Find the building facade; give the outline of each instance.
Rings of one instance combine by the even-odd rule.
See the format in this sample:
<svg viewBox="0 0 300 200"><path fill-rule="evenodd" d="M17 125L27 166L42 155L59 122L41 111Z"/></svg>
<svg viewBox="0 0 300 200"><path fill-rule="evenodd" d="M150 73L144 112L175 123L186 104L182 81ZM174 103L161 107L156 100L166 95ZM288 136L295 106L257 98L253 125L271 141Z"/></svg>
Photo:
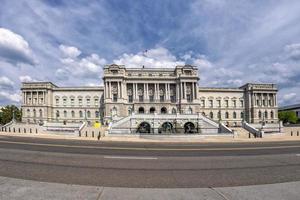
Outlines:
<svg viewBox="0 0 300 200"><path fill-rule="evenodd" d="M22 90L23 101L22 108L24 122L35 123L44 121L77 122L87 121L90 123L100 121L106 124L120 120L125 117L135 114L151 115L155 114L161 115L182 114L186 115L193 114L200 114L212 119L214 121L221 121L227 125L232 126L239 126L243 120L249 123L278 123L277 90L276 84L255 84L249 83L237 88L212 88L200 87L198 84L199 76L197 67L188 65L182 66L178 66L172 69L158 68L125 68L125 66L112 64L104 67L103 86L97 87L59 87L49 82L23 83L21 90Z"/></svg>

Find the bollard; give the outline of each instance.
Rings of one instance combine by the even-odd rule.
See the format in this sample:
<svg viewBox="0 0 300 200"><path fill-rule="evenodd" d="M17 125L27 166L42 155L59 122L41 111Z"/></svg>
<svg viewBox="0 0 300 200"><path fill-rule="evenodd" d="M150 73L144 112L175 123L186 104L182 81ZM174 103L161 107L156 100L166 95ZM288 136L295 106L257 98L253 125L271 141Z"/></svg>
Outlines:
<svg viewBox="0 0 300 200"><path fill-rule="evenodd" d="M36 135L38 132L36 127L36 129Z"/></svg>
<svg viewBox="0 0 300 200"><path fill-rule="evenodd" d="M15 128L13 128L13 132L15 133Z"/></svg>
<svg viewBox="0 0 300 200"><path fill-rule="evenodd" d="M81 131L79 131L79 137L81 137Z"/></svg>
<svg viewBox="0 0 300 200"><path fill-rule="evenodd" d="M92 137L94 137L94 131L92 131Z"/></svg>
<svg viewBox="0 0 300 200"><path fill-rule="evenodd" d="M5 132L7 132L7 128L5 126Z"/></svg>
<svg viewBox="0 0 300 200"><path fill-rule="evenodd" d="M18 130L19 134L21 131L21 129L19 127Z"/></svg>
<svg viewBox="0 0 300 200"><path fill-rule="evenodd" d="M299 136L299 131L297 131L297 136Z"/></svg>
<svg viewBox="0 0 300 200"><path fill-rule="evenodd" d="M26 128L24 128L24 133L26 133Z"/></svg>
<svg viewBox="0 0 300 200"><path fill-rule="evenodd" d="M32 133L32 129L30 128L29 132Z"/></svg>
<svg viewBox="0 0 300 200"><path fill-rule="evenodd" d="M291 136L293 136L293 131L291 131Z"/></svg>
<svg viewBox="0 0 300 200"><path fill-rule="evenodd" d="M97 137L99 141L101 136L100 133L100 132L99 130L98 137Z"/></svg>
<svg viewBox="0 0 300 200"><path fill-rule="evenodd" d="M248 136L248 138L251 138L251 135L249 131Z"/></svg>
<svg viewBox="0 0 300 200"><path fill-rule="evenodd" d="M86 135L85 135L87 138L87 132L86 130Z"/></svg>
<svg viewBox="0 0 300 200"><path fill-rule="evenodd" d="M8 131L9 129L9 132L11 132L11 128L9 127Z"/></svg>

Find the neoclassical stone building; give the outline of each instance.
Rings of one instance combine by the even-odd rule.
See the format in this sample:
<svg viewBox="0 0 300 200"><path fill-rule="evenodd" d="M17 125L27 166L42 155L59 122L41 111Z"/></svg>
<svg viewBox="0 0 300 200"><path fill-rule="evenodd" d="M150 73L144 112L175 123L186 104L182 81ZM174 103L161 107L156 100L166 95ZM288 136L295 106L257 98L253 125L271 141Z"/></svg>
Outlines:
<svg viewBox="0 0 300 200"><path fill-rule="evenodd" d="M90 124L99 121L105 124L117 122L131 115L156 115L164 116L179 115L193 115L197 114L205 117L217 122L221 121L228 126L239 126L243 120L249 123L277 123L278 119L277 114L278 110L277 105L277 86L274 84L256 84L248 83L238 88L214 88L200 87L198 83L199 76L197 67L188 65L182 66L177 66L171 69L167 68L125 68L125 66L112 64L104 67L103 86L95 87L59 87L50 82L31 82L23 83L21 88L23 98L22 109L24 122L37 123L42 121L73 122L79 122L86 121Z"/></svg>

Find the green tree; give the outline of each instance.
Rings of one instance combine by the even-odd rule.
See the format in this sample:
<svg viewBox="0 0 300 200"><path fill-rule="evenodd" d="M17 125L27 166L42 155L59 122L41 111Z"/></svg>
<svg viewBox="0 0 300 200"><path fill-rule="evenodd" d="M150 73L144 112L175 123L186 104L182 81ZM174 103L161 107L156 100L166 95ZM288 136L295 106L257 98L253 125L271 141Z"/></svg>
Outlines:
<svg viewBox="0 0 300 200"><path fill-rule="evenodd" d="M279 119L282 121L284 122L282 123L293 123L293 124L297 123L298 119L298 117L297 117L295 112L291 111L280 111L278 114Z"/></svg>
<svg viewBox="0 0 300 200"><path fill-rule="evenodd" d="M13 119L13 113L15 113L15 117L16 121L21 121L22 115L22 113L20 109L14 105L8 105L4 107L1 109L2 113L1 111L0 122L1 124L5 124L9 122Z"/></svg>

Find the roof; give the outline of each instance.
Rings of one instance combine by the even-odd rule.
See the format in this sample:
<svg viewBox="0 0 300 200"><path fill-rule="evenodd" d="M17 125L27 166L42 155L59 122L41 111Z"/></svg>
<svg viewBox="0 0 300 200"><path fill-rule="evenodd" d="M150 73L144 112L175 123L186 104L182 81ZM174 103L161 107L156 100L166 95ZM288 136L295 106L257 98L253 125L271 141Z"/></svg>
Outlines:
<svg viewBox="0 0 300 200"><path fill-rule="evenodd" d="M298 104L296 104L284 106L280 107L279 110L287 110L300 109L300 103Z"/></svg>

